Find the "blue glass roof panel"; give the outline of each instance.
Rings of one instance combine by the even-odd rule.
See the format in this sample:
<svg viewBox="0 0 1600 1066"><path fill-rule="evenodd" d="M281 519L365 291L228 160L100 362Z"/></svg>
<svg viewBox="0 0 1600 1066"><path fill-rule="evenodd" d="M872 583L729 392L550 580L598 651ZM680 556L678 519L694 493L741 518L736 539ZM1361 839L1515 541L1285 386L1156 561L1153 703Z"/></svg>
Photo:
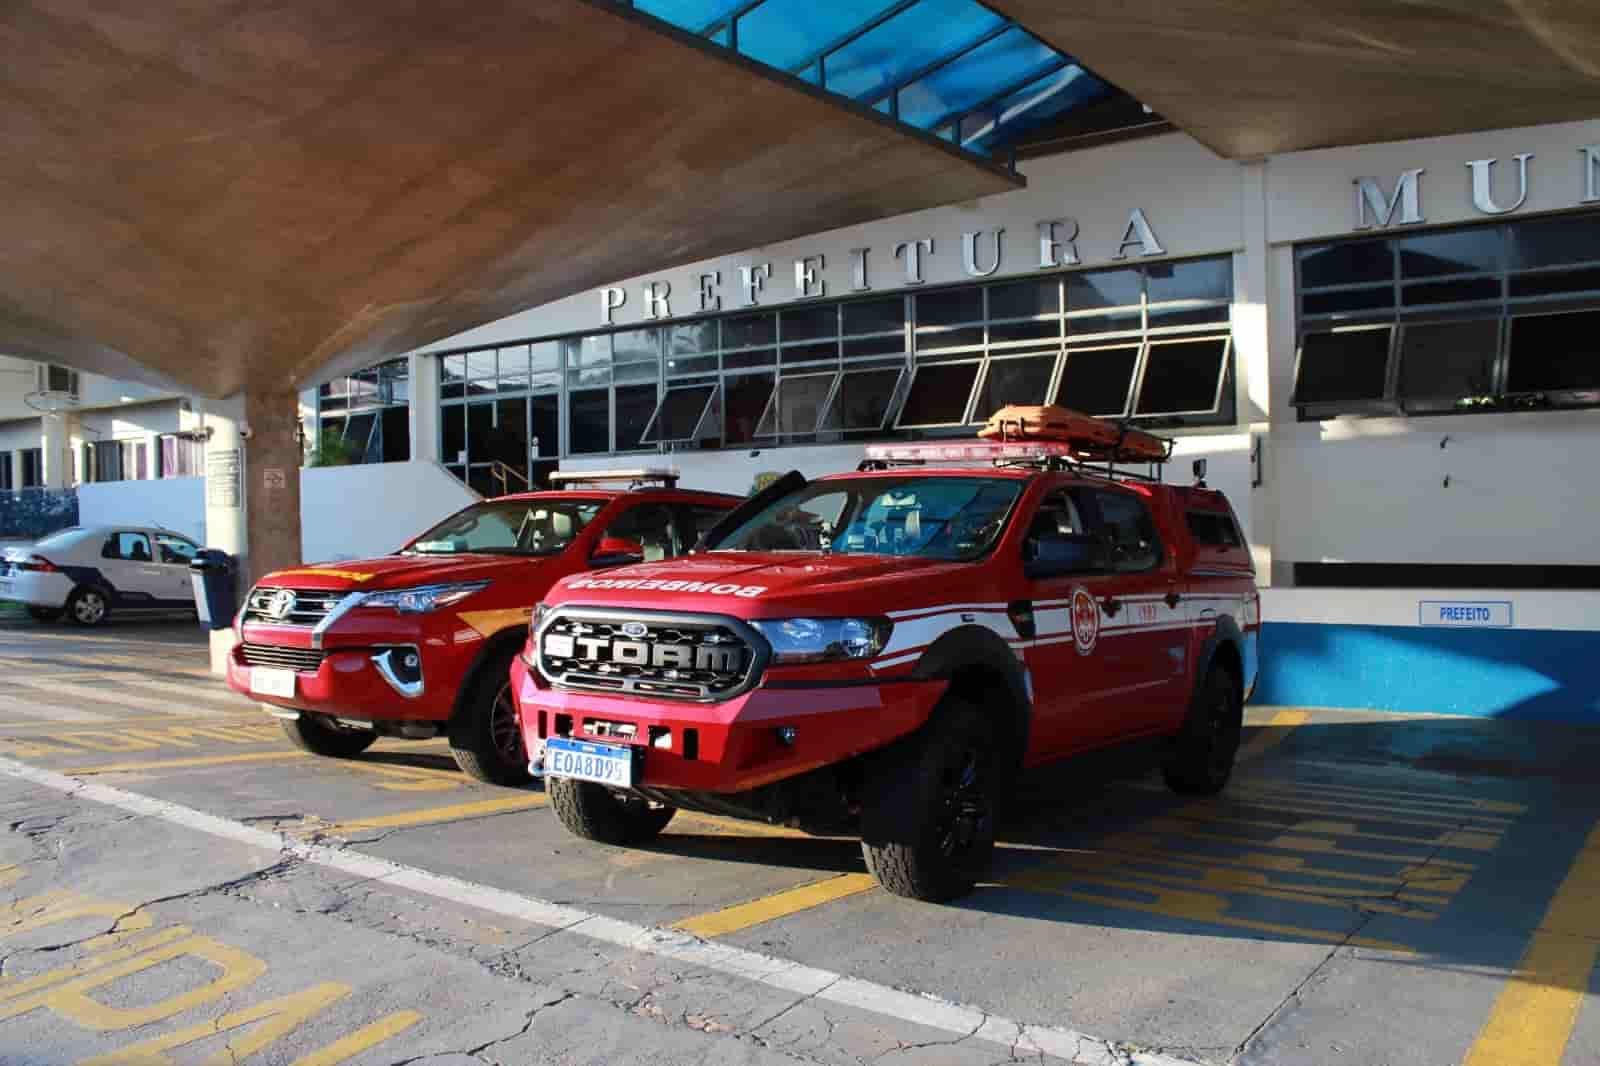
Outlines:
<svg viewBox="0 0 1600 1066"><path fill-rule="evenodd" d="M737 49L748 57L789 72L814 57L818 52L857 29L892 6L886 2L818 2L814 0L767 0L737 20Z"/></svg>
<svg viewBox="0 0 1600 1066"><path fill-rule="evenodd" d="M826 58L826 88L855 99L872 98L933 63L958 51L1006 22L1002 16L971 0L922 0L841 47Z"/></svg>
<svg viewBox="0 0 1600 1066"><path fill-rule="evenodd" d="M1078 67L1071 58L976 0L631 0L635 9L826 91L868 105L914 129L925 131L977 155L989 155L1079 106L1119 92Z"/></svg>
<svg viewBox="0 0 1600 1066"><path fill-rule="evenodd" d="M634 0L634 6L638 10L694 33L705 33L745 4L745 0Z"/></svg>
<svg viewBox="0 0 1600 1066"><path fill-rule="evenodd" d="M963 148L983 154L991 154L995 149L1013 141L1022 134L1051 122L1072 109L1105 97L1113 91L1109 85L1089 74L1075 63L1042 77L962 120L959 142Z"/></svg>
<svg viewBox="0 0 1600 1066"><path fill-rule="evenodd" d="M1018 27L1012 27L1000 35L962 55L901 90L899 94L899 118L919 128L931 128L989 99L1004 87L1043 73L1052 66L1064 61L1060 54Z"/></svg>

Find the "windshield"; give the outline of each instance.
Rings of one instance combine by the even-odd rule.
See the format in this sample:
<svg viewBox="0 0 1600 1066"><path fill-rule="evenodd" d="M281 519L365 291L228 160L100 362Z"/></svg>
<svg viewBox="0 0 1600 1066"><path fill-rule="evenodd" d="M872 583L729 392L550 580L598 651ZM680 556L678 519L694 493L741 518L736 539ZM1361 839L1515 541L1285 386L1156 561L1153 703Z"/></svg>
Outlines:
<svg viewBox="0 0 1600 1066"><path fill-rule="evenodd" d="M955 560L974 557L988 550L998 538L1024 483L1012 478L887 476L813 483L777 500L716 544L716 550L749 551L821 551L833 553L905 556Z"/></svg>
<svg viewBox="0 0 1600 1066"><path fill-rule="evenodd" d="M419 536L401 554L443 554L482 553L526 555L553 555L565 549L606 504L600 500L535 500L488 501L467 508Z"/></svg>

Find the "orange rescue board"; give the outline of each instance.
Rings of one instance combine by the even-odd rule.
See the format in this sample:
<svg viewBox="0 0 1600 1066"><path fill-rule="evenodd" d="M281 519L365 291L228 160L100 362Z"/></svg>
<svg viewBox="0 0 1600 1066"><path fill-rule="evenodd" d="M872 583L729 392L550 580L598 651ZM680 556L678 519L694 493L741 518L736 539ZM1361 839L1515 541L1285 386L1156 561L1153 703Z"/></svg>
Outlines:
<svg viewBox="0 0 1600 1066"><path fill-rule="evenodd" d="M1140 430L1121 427L1096 417L1056 405L1008 405L995 412L978 432L980 438L1000 440L1050 440L1068 442L1082 457L1122 462L1163 462L1169 457L1168 442L1152 434Z"/></svg>

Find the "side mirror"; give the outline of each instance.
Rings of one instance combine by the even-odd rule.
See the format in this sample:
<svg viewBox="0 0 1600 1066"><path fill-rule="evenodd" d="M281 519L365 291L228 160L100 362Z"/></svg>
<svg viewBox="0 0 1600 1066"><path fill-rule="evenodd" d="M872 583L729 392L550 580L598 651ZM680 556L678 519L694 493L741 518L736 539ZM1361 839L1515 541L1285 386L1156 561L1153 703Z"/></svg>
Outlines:
<svg viewBox="0 0 1600 1066"><path fill-rule="evenodd" d="M645 562L643 545L638 541L620 537L607 536L600 540L588 562L588 566L595 569L640 563Z"/></svg>
<svg viewBox="0 0 1600 1066"><path fill-rule="evenodd" d="M645 560L642 554L628 553L606 553L604 554L595 554L589 559L588 566L596 569L641 563Z"/></svg>
<svg viewBox="0 0 1600 1066"><path fill-rule="evenodd" d="M1056 533L1045 533L1032 538L1033 550L1032 557L1024 561L1024 576L1033 579L1102 572L1109 568L1109 552L1103 539L1094 535L1072 535Z"/></svg>

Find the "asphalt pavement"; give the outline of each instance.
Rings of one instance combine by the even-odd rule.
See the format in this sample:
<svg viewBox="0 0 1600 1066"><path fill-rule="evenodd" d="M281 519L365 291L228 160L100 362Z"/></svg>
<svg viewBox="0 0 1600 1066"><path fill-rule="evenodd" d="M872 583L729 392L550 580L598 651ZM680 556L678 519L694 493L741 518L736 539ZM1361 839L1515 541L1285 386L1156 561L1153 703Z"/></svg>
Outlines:
<svg viewBox="0 0 1600 1066"><path fill-rule="evenodd" d="M627 851L578 841L561 830L539 790L480 786L457 772L441 742L383 741L357 760L325 760L290 749L274 721L207 675L204 637L193 625L117 623L97 632L0 620L0 908L0 1062L253 1062L754 1063L1228 1063L1572 1066L1600 1062L1595 963L1600 951L1600 799L1595 790L1600 731L1437 717L1253 707L1240 771L1223 798L1184 801L1163 789L1149 750L1133 748L1080 759L1032 776L1002 822L994 878L953 907L910 903L874 888L854 841L681 813L652 847Z"/></svg>

